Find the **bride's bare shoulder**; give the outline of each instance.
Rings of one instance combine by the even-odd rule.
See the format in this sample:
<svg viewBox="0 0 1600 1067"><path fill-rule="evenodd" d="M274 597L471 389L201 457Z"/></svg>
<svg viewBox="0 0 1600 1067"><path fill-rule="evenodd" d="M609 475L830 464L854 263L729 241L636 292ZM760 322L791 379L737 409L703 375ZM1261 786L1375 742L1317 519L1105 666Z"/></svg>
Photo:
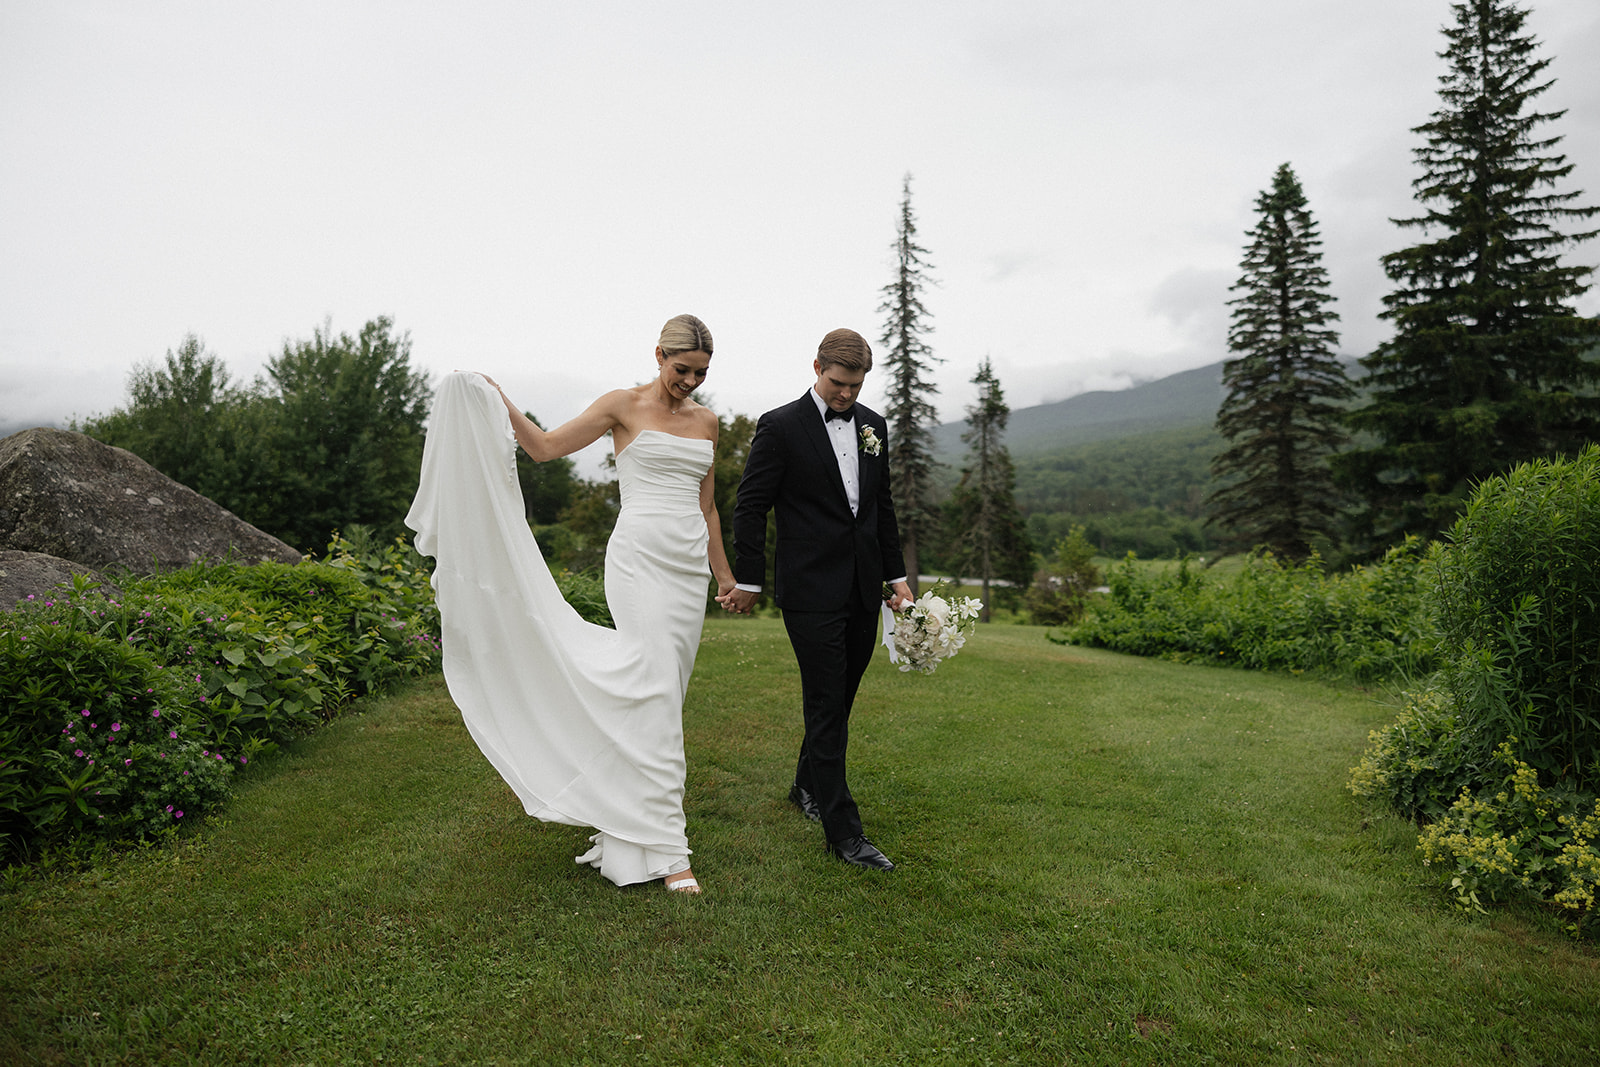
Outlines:
<svg viewBox="0 0 1600 1067"><path fill-rule="evenodd" d="M702 405L696 405L695 409L690 413L694 421L693 425L700 434L714 443L717 441L720 428L719 419L711 409Z"/></svg>

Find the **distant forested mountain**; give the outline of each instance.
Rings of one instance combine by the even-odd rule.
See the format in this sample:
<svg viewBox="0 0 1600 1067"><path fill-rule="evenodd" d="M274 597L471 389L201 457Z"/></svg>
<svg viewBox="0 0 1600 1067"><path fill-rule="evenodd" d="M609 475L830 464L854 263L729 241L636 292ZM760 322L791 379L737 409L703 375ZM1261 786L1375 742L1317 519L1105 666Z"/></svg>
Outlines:
<svg viewBox="0 0 1600 1067"><path fill-rule="evenodd" d="M1170 508L1197 517L1211 460L1221 443L1212 426L1222 397L1222 364L1217 363L1118 391L1089 392L1048 404L1012 410L1003 440L1017 468L1017 500L1025 511L1098 514L1150 507ZM965 455L959 435L967 429L965 421L941 425L936 432L940 460L948 465L945 479L953 484Z"/></svg>
<svg viewBox="0 0 1600 1067"><path fill-rule="evenodd" d="M1004 439L1016 467L1016 501L1026 515L1035 547L1044 552L1073 525L1084 524L1091 540L1112 556L1131 549L1144 556L1211 549L1212 537L1202 524L1204 501L1211 488L1210 461L1223 444L1213 425L1223 395L1221 362L1120 390L1083 393L1059 402L1012 410ZM964 455L965 421L941 425L935 433L945 486L955 484ZM1361 368L1347 357L1347 372L1356 377Z"/></svg>
<svg viewBox="0 0 1600 1067"><path fill-rule="evenodd" d="M1027 511L1068 512L1079 514L1108 513L1148 507L1167 509L1198 518L1210 478L1208 465L1223 443L1211 425L1199 423L1080 444L1028 455L1015 461L1017 502Z"/></svg>
<svg viewBox="0 0 1600 1067"><path fill-rule="evenodd" d="M1057 402L1012 410L1004 440L1014 460L1075 445L1213 422L1222 398L1222 363L1216 363L1121 390L1087 392ZM935 433L941 461L958 466L964 450L959 437L966 428L965 420L941 425Z"/></svg>

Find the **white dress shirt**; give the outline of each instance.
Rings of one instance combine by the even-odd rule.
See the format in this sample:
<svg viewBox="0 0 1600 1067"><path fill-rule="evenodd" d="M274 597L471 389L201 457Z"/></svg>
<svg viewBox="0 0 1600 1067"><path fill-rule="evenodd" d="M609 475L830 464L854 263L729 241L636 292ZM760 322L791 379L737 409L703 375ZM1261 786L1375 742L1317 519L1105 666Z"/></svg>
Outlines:
<svg viewBox="0 0 1600 1067"><path fill-rule="evenodd" d="M824 420L824 424L836 457L852 515L859 513L860 493L859 453L855 418L853 414L847 419L827 419L828 409L826 404L813 388L810 395Z"/></svg>

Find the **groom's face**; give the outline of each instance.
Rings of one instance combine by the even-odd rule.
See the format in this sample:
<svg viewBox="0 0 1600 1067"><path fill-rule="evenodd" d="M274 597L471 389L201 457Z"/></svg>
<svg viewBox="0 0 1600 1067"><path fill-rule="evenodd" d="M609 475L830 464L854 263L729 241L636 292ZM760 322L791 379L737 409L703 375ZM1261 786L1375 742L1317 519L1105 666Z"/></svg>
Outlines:
<svg viewBox="0 0 1600 1067"><path fill-rule="evenodd" d="M814 360L814 368L817 374L815 391L828 407L836 411L846 411L856 400L865 378L865 371L847 369L837 364L831 364L825 367L819 360Z"/></svg>

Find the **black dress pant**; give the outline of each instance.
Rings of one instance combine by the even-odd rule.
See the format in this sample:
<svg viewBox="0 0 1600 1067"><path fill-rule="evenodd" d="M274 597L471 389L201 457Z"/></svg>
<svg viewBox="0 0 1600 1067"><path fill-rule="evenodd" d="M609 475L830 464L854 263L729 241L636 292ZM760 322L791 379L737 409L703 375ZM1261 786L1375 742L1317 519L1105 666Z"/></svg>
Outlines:
<svg viewBox="0 0 1600 1067"><path fill-rule="evenodd" d="M852 593L851 603L835 611L783 611L783 617L797 660L801 676L805 731L794 782L810 793L818 805L827 841L835 843L863 834L859 813L846 781L846 756L849 714L861 679L875 649L880 605L863 603L858 591Z"/></svg>

